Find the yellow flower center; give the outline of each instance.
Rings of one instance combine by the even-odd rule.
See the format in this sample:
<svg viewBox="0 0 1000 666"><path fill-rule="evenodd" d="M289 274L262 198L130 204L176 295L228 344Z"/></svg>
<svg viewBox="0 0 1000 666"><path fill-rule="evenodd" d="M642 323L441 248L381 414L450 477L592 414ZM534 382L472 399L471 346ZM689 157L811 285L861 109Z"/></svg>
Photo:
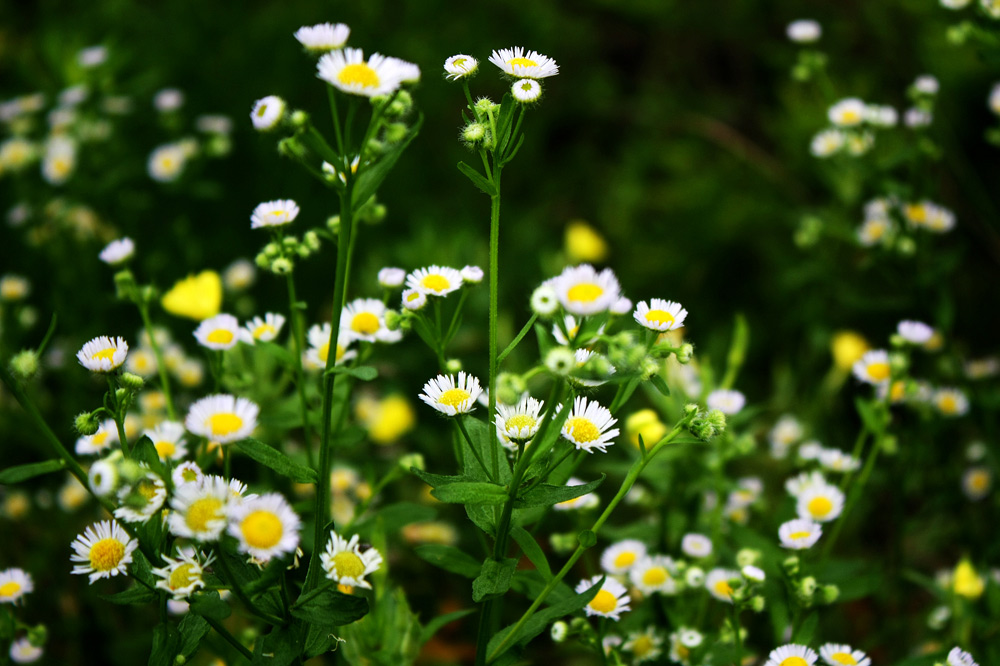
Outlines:
<svg viewBox="0 0 1000 666"><path fill-rule="evenodd" d="M172 171L175 163L173 159L169 157L162 157L160 163L161 169L165 171Z"/></svg>
<svg viewBox="0 0 1000 666"><path fill-rule="evenodd" d="M91 547L90 554L90 565L96 571L108 571L116 568L123 557L125 552L125 546L119 540L112 538L106 538L96 543Z"/></svg>
<svg viewBox="0 0 1000 666"><path fill-rule="evenodd" d="M645 319L650 322L660 325L669 325L675 323L675 317L668 312L658 309L654 310L650 310L645 316Z"/></svg>
<svg viewBox="0 0 1000 666"><path fill-rule="evenodd" d="M592 283L580 283L570 288L567 293L568 300L586 303L591 303L595 301L604 294L604 289L599 285Z"/></svg>
<svg viewBox="0 0 1000 666"><path fill-rule="evenodd" d="M198 579L198 575L194 571L194 566L189 563L183 563L174 570L170 575L168 581L168 586L173 590L186 587L190 585Z"/></svg>
<svg viewBox="0 0 1000 666"><path fill-rule="evenodd" d="M117 350L114 346L100 351L93 354L91 357L92 360L104 360L113 361L113 356Z"/></svg>
<svg viewBox="0 0 1000 666"><path fill-rule="evenodd" d="M151 501L155 498L158 489L154 481L147 479L142 479L135 485L134 489L138 494L147 500L147 502Z"/></svg>
<svg viewBox="0 0 1000 666"><path fill-rule="evenodd" d="M949 414L957 411L957 401L953 396L945 395L939 399L938 406L943 413Z"/></svg>
<svg viewBox="0 0 1000 666"><path fill-rule="evenodd" d="M968 482L971 490L978 492L985 490L988 486L989 480L989 474L982 470L976 470L970 474Z"/></svg>
<svg viewBox="0 0 1000 666"><path fill-rule="evenodd" d="M513 58L507 62L512 67L516 66L529 67L533 67L538 66L538 63L528 58L522 57Z"/></svg>
<svg viewBox="0 0 1000 666"><path fill-rule="evenodd" d="M653 587L664 584L669 578L668 572L662 567L653 567L643 573L642 580L645 585Z"/></svg>
<svg viewBox="0 0 1000 666"><path fill-rule="evenodd" d="M506 421L506 425L508 429L515 429L532 428L537 425L537 420L533 417L527 414L516 414Z"/></svg>
<svg viewBox="0 0 1000 666"><path fill-rule="evenodd" d="M186 524L193 532L198 533L208 531L208 522L215 521L223 519L223 502L217 498L211 497L207 497L196 501L189 507L185 519Z"/></svg>
<svg viewBox="0 0 1000 666"><path fill-rule="evenodd" d="M265 323L255 328L252 333L254 338L258 340L262 339L265 336L274 336L277 332L274 326Z"/></svg>
<svg viewBox="0 0 1000 666"><path fill-rule="evenodd" d="M627 551L621 553L614 559L613 563L616 568L623 568L628 567L634 563L636 559L636 556L634 552Z"/></svg>
<svg viewBox="0 0 1000 666"><path fill-rule="evenodd" d="M471 397L471 394L466 390L458 388L452 388L442 393L438 399L438 403L448 406L456 408Z"/></svg>
<svg viewBox="0 0 1000 666"><path fill-rule="evenodd" d="M363 88L373 88L379 86L379 77L375 70L365 63L347 64L337 75L337 79L343 84L347 86L359 85Z"/></svg>
<svg viewBox="0 0 1000 666"><path fill-rule="evenodd" d="M432 274L425 277L421 280L421 285L427 289L436 292L440 292L450 288L451 285L449 280L445 277L439 274Z"/></svg>
<svg viewBox="0 0 1000 666"><path fill-rule="evenodd" d="M876 362L868 365L867 370L869 377L876 382L881 382L887 380L890 375L890 369L888 363Z"/></svg>
<svg viewBox="0 0 1000 666"><path fill-rule="evenodd" d="M730 597L733 591L733 590L728 581L720 580L714 584L713 588L718 595L726 597Z"/></svg>
<svg viewBox="0 0 1000 666"><path fill-rule="evenodd" d="M57 176L65 176L70 170L71 164L67 159L58 158L53 161L52 166L53 170Z"/></svg>
<svg viewBox="0 0 1000 666"><path fill-rule="evenodd" d="M358 555L350 551L344 551L337 554L333 557L332 564L337 576L341 578L350 578L357 580L364 575L365 567L364 563Z"/></svg>
<svg viewBox="0 0 1000 666"><path fill-rule="evenodd" d="M617 598L611 592L602 589L597 594L589 603L588 606L597 612L606 614L612 612L617 606Z"/></svg>
<svg viewBox="0 0 1000 666"><path fill-rule="evenodd" d="M412 302L420 299L421 294L420 293L415 291L416 292L410 293L407 297L407 302Z"/></svg>
<svg viewBox="0 0 1000 666"><path fill-rule="evenodd" d="M926 221L927 217L927 212L925 206L919 204L905 206L905 210L906 216L913 222L917 223Z"/></svg>
<svg viewBox="0 0 1000 666"><path fill-rule="evenodd" d="M832 654L830 658L837 663L842 664L849 666L856 666L858 663L852 655L848 653L844 652L838 652Z"/></svg>
<svg viewBox="0 0 1000 666"><path fill-rule="evenodd" d="M820 518L827 516L833 510L833 504L831 500L824 496L819 496L812 499L808 502L807 507L811 515L815 517Z"/></svg>
<svg viewBox="0 0 1000 666"><path fill-rule="evenodd" d="M464 69L465 64L468 60L465 58L459 58L452 61L452 66L457 68Z"/></svg>
<svg viewBox="0 0 1000 666"><path fill-rule="evenodd" d="M351 329L356 332L366 335L371 335L378 331L380 327L378 316L368 312L363 312L354 316L351 322Z"/></svg>
<svg viewBox="0 0 1000 666"><path fill-rule="evenodd" d="M861 121L861 117L859 113L853 110L847 110L842 113L841 119L842 123L847 124L855 124Z"/></svg>
<svg viewBox="0 0 1000 666"><path fill-rule="evenodd" d="M575 417L568 420L565 428L566 432L572 437L575 442L584 443L595 441L600 437L600 431L592 421L583 417Z"/></svg>
<svg viewBox="0 0 1000 666"><path fill-rule="evenodd" d="M108 438L108 432L104 431L101 431L92 436L92 443L99 447L103 446Z"/></svg>
<svg viewBox="0 0 1000 666"><path fill-rule="evenodd" d="M886 226L882 224L872 224L874 225L869 225L868 232L869 237L873 240L879 240L884 234L886 230Z"/></svg>
<svg viewBox="0 0 1000 666"><path fill-rule="evenodd" d="M329 349L329 345L327 342L319 349L318 354L320 360L324 363L327 361ZM335 360L338 361L344 356L346 349L342 345L338 344L336 350L336 356Z"/></svg>
<svg viewBox="0 0 1000 666"><path fill-rule="evenodd" d="M632 651L634 656L639 657L644 657L653 651L654 647L653 640L647 635L643 634L635 639L632 644Z"/></svg>
<svg viewBox="0 0 1000 666"><path fill-rule="evenodd" d="M9 581L0 586L0 597L12 597L20 592L22 587L17 581Z"/></svg>
<svg viewBox="0 0 1000 666"><path fill-rule="evenodd" d="M270 511L259 510L251 513L242 521L240 528L244 538L251 547L259 549L271 549L279 543L283 534L283 525L280 518Z"/></svg>
<svg viewBox="0 0 1000 666"><path fill-rule="evenodd" d="M234 413L228 412L222 412L212 415L206 420L206 424L213 435L218 436L230 435L243 427L243 419Z"/></svg>
<svg viewBox="0 0 1000 666"><path fill-rule="evenodd" d="M811 536L811 532L807 531L800 531L789 534L789 538L794 540L799 539L807 538Z"/></svg>
<svg viewBox="0 0 1000 666"><path fill-rule="evenodd" d="M159 457L162 459L171 458L176 452L176 446L174 443L167 441L161 441L154 444L156 450Z"/></svg>
<svg viewBox="0 0 1000 666"><path fill-rule="evenodd" d="M905 384L901 381L897 381L892 384L890 392L890 398L893 402L897 402L903 399L905 395Z"/></svg>
<svg viewBox="0 0 1000 666"><path fill-rule="evenodd" d="M690 650L685 646L681 644L677 644L674 649L678 655L682 660L686 659L690 654Z"/></svg>
<svg viewBox="0 0 1000 666"><path fill-rule="evenodd" d="M217 329L209 333L206 339L209 342L217 344L228 344L232 342L234 337L233 333L231 331L224 329Z"/></svg>
<svg viewBox="0 0 1000 666"><path fill-rule="evenodd" d="M197 474L193 469L188 468L183 471L181 475L185 482L191 482L196 481L198 477Z"/></svg>

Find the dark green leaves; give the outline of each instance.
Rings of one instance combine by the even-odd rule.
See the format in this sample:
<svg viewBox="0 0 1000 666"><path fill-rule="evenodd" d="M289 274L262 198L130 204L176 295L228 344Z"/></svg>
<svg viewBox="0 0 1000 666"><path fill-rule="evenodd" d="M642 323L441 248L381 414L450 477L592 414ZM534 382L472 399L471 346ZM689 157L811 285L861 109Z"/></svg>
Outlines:
<svg viewBox="0 0 1000 666"><path fill-rule="evenodd" d="M125 590L111 595L100 595L103 600L120 605L144 605L154 602L157 598L157 594L142 585L136 584Z"/></svg>
<svg viewBox="0 0 1000 666"><path fill-rule="evenodd" d="M505 487L492 483L471 481L469 482L458 482L436 487L431 494L442 502L451 503L487 505L503 505L508 497L508 492Z"/></svg>
<svg viewBox="0 0 1000 666"><path fill-rule="evenodd" d="M190 611L206 618L214 620L222 620L228 617L231 613L231 609L227 603L221 599L218 591L211 591L198 594L191 598L190 605Z"/></svg>
<svg viewBox="0 0 1000 666"><path fill-rule="evenodd" d="M540 484L523 495L519 497L516 506L521 507L543 506L552 505L588 494L597 488L607 476L602 474L600 478L586 484L573 486Z"/></svg>
<svg viewBox="0 0 1000 666"><path fill-rule="evenodd" d="M510 588L512 576L515 570L517 562L516 558L507 558L501 561L490 558L483 562L480 574L473 582L473 601L479 602L485 599L502 596Z"/></svg>
<svg viewBox="0 0 1000 666"><path fill-rule="evenodd" d="M464 162L459 162L457 166L460 172L470 179L477 188L486 194L491 197L496 195L496 187L475 169Z"/></svg>
<svg viewBox="0 0 1000 666"><path fill-rule="evenodd" d="M417 555L426 561L447 571L470 578L475 578L480 574L482 565L479 561L454 546L438 544L428 544L419 546L415 550Z"/></svg>
<svg viewBox="0 0 1000 666"><path fill-rule="evenodd" d="M368 601L362 597L347 595L332 589L327 589L309 598L302 604L297 603L291 607L291 614L295 617L309 623L322 626L343 625L353 622L365 616L368 612Z"/></svg>
<svg viewBox="0 0 1000 666"><path fill-rule="evenodd" d="M18 483L35 477L64 469L66 464L61 460L51 460L45 462L22 465L8 468L0 472L0 484L6 485Z"/></svg>
<svg viewBox="0 0 1000 666"><path fill-rule="evenodd" d="M272 447L256 439L250 438L237 442L236 446L251 458L278 473L300 483L316 483L317 477L313 469L294 462L289 457Z"/></svg>

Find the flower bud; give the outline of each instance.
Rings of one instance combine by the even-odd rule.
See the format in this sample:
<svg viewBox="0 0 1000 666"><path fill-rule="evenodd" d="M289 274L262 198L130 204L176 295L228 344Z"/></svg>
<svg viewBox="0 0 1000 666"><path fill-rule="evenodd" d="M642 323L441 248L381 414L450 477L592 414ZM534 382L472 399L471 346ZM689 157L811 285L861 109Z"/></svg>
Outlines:
<svg viewBox="0 0 1000 666"><path fill-rule="evenodd" d="M683 364L689 363L693 356L693 345L689 343L684 343L676 353L676 357L679 362Z"/></svg>
<svg viewBox="0 0 1000 666"><path fill-rule="evenodd" d="M296 128L304 128L309 122L309 114L302 110L295 110L290 116L290 123Z"/></svg>
<svg viewBox="0 0 1000 666"><path fill-rule="evenodd" d="M556 293L553 288L547 285L541 285L533 291L530 301L531 307L534 313L543 318L548 317L555 313L559 306L559 302Z"/></svg>
<svg viewBox="0 0 1000 666"><path fill-rule="evenodd" d="M400 457L398 464L403 470L408 471L412 468L422 471L426 469L426 464L423 456L419 453L412 453Z"/></svg>
<svg viewBox="0 0 1000 666"><path fill-rule="evenodd" d="M747 548L744 548L736 553L736 561L738 566L742 568L755 565L761 560L761 552L756 550Z"/></svg>
<svg viewBox="0 0 1000 666"><path fill-rule="evenodd" d="M284 275L291 273L293 269L293 265L291 261L283 256L274 260L271 265L271 269L275 274Z"/></svg>
<svg viewBox="0 0 1000 666"><path fill-rule="evenodd" d="M811 576L807 576L799 582L799 591L804 598L811 598L815 594L817 587L817 582L815 578Z"/></svg>
<svg viewBox="0 0 1000 666"><path fill-rule="evenodd" d="M549 371L556 375L563 376L567 375L576 367L576 361L574 353L566 347L555 347L549 351L544 360L545 365Z"/></svg>
<svg viewBox="0 0 1000 666"><path fill-rule="evenodd" d="M327 228L334 234L339 234L341 220L339 215L335 215L328 218L326 224Z"/></svg>
<svg viewBox="0 0 1000 666"><path fill-rule="evenodd" d="M575 550L578 544L577 535L574 533L563 534L559 533L553 533L550 537L550 543L556 554L563 555L567 554Z"/></svg>
<svg viewBox="0 0 1000 666"><path fill-rule="evenodd" d="M43 624L38 624L28 629L27 637L31 645L37 647L43 647L47 641L48 635L47 627Z"/></svg>
<svg viewBox="0 0 1000 666"><path fill-rule="evenodd" d="M114 280L116 291L116 297L123 300L132 300L136 293L137 284L131 271L127 269L117 272L114 276Z"/></svg>
<svg viewBox="0 0 1000 666"><path fill-rule="evenodd" d="M560 643L566 640L569 631L569 627L565 621L557 621L551 626L550 634L553 642Z"/></svg>
<svg viewBox="0 0 1000 666"><path fill-rule="evenodd" d="M10 362L10 372L20 380L25 381L31 379L37 372L39 368L39 359L36 350L23 350L13 356Z"/></svg>
<svg viewBox="0 0 1000 666"><path fill-rule="evenodd" d="M270 270L270 266L271 260L266 253L260 251L255 257L254 262L260 269Z"/></svg>
<svg viewBox="0 0 1000 666"><path fill-rule="evenodd" d="M458 359L448 359L445 364L446 372L453 374L461 371L463 367L462 362Z"/></svg>
<svg viewBox="0 0 1000 666"><path fill-rule="evenodd" d="M391 331L399 330L401 323L402 316L397 310L386 310L384 314L384 321L387 329Z"/></svg>
<svg viewBox="0 0 1000 666"><path fill-rule="evenodd" d="M827 605L834 603L839 597L840 592L838 586L831 584L825 585L820 588L820 602Z"/></svg>
<svg viewBox="0 0 1000 666"><path fill-rule="evenodd" d="M757 595L750 600L750 607L753 612L758 613L763 611L765 607L765 600L763 596Z"/></svg>
<svg viewBox="0 0 1000 666"><path fill-rule="evenodd" d="M81 412L75 419L74 426L78 433L85 436L93 435L97 433L100 427L101 423L100 419L96 417L90 412Z"/></svg>
<svg viewBox="0 0 1000 666"><path fill-rule="evenodd" d="M119 378L119 383L123 388L135 391L140 390L144 384L144 380L141 376L128 372L123 372Z"/></svg>
<svg viewBox="0 0 1000 666"><path fill-rule="evenodd" d="M798 574L800 566L799 556L793 555L788 557L783 561L782 566L787 574L790 576L794 576Z"/></svg>
<svg viewBox="0 0 1000 666"><path fill-rule="evenodd" d="M314 231L307 231L303 237L303 242L310 250L315 251L319 250L321 246L319 235Z"/></svg>
<svg viewBox="0 0 1000 666"><path fill-rule="evenodd" d="M408 126L404 123L397 122L386 125L384 137L387 143L396 143L405 138L409 130Z"/></svg>

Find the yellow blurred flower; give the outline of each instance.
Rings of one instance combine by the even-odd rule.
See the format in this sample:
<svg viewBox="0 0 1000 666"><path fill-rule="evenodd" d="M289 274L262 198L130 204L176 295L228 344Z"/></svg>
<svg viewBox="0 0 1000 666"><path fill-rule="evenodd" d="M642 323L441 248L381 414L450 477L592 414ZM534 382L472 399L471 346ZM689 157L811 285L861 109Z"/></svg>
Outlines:
<svg viewBox="0 0 1000 666"><path fill-rule="evenodd" d="M200 321L219 314L222 300L222 282L219 274L214 271L206 270L195 276L190 276L176 283L162 298L162 306L168 312L175 315Z"/></svg>
<svg viewBox="0 0 1000 666"><path fill-rule="evenodd" d="M978 599L983 593L985 585L984 579L978 575L970 561L967 558L960 561L956 567L953 576L953 589L956 594L971 600Z"/></svg>
<svg viewBox="0 0 1000 666"><path fill-rule="evenodd" d="M386 445L394 443L413 428L416 422L416 415L409 401L401 395L391 395L379 401L371 397L364 397L358 400L355 409L356 416L369 433L369 438L376 444Z"/></svg>
<svg viewBox="0 0 1000 666"><path fill-rule="evenodd" d="M840 370L849 371L852 367L870 348L867 341L859 334L853 331L840 331L835 334L831 343L831 351L835 364Z"/></svg>
<svg viewBox="0 0 1000 666"><path fill-rule="evenodd" d="M571 263L587 262L594 263L602 262L608 254L608 247L606 241L593 227L581 220L574 220L567 226L565 234L565 250Z"/></svg>
<svg viewBox="0 0 1000 666"><path fill-rule="evenodd" d="M411 544L425 544L429 543L447 545L455 545L458 541L458 534L456 529L448 523L433 521L418 523L412 523L403 527L402 534L405 540Z"/></svg>
<svg viewBox="0 0 1000 666"><path fill-rule="evenodd" d="M657 413L651 409L644 409L630 415L625 421L626 432L631 443L638 449L640 434L646 447L650 447L667 434L668 430L665 424L661 422Z"/></svg>

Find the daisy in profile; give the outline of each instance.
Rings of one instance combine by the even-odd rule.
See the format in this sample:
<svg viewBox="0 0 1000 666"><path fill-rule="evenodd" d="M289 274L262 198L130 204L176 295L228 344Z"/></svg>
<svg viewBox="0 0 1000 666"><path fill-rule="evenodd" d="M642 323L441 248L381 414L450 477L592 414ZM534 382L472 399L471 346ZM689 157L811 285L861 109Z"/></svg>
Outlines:
<svg viewBox="0 0 1000 666"><path fill-rule="evenodd" d="M969 401L965 394L959 389L947 387L935 390L932 397L933 404L940 414L947 417L956 417L961 416L967 413L969 409Z"/></svg>
<svg viewBox="0 0 1000 666"><path fill-rule="evenodd" d="M478 70L478 60L471 56L463 54L457 54L446 59L444 65L444 69L449 80L454 80L472 77Z"/></svg>
<svg viewBox="0 0 1000 666"><path fill-rule="evenodd" d="M638 303L633 316L636 322L645 328L656 331L664 332L682 328L688 312L678 303L655 298L648 303L644 301Z"/></svg>
<svg viewBox="0 0 1000 666"><path fill-rule="evenodd" d="M828 110L828 118L830 122L839 127L853 127L859 125L865 120L867 108L865 103L861 100L857 98L846 98L839 101Z"/></svg>
<svg viewBox="0 0 1000 666"><path fill-rule="evenodd" d="M705 586L711 595L717 599L724 602L733 603L732 598L733 588L730 581L741 578L741 573L738 571L719 568L715 568L709 571L705 579Z"/></svg>
<svg viewBox="0 0 1000 666"><path fill-rule="evenodd" d="M186 461L174 468L171 476L174 486L178 487L190 484L196 484L201 482L204 477L202 470L195 461Z"/></svg>
<svg viewBox="0 0 1000 666"><path fill-rule="evenodd" d="M154 473L150 471L132 484L125 486L118 491L118 498L120 505L114 512L115 517L125 522L138 523L146 523L162 507L166 497L166 488L164 482Z"/></svg>
<svg viewBox="0 0 1000 666"><path fill-rule="evenodd" d="M98 431L95 434L82 436L77 440L75 447L76 453L80 455L100 454L110 449L111 446L119 441L119 436L116 423L111 419L106 419L99 427Z"/></svg>
<svg viewBox="0 0 1000 666"><path fill-rule="evenodd" d="M42 648L32 645L28 637L24 636L11 643L9 654L12 661L19 664L33 663L42 657L43 652Z"/></svg>
<svg viewBox="0 0 1000 666"><path fill-rule="evenodd" d="M869 384L878 385L889 381L891 372L888 353L884 350L879 349L866 352L854 365L852 370L854 375L861 381Z"/></svg>
<svg viewBox="0 0 1000 666"><path fill-rule="evenodd" d="M331 323L325 323L321 325L317 324L312 326L307 333L307 337L310 347L306 352L306 361L314 368L325 368L329 353L329 342L332 330ZM349 345L354 341L341 329L338 339L335 355L335 364L339 365L356 357L357 351L349 349Z"/></svg>
<svg viewBox="0 0 1000 666"><path fill-rule="evenodd" d="M299 530L302 522L283 496L278 493L268 493L254 498L246 498L241 502L230 502L229 507L229 520L228 533L238 540L238 550L262 562L284 555L294 553L299 544Z"/></svg>
<svg viewBox="0 0 1000 666"><path fill-rule="evenodd" d="M494 50L489 60L509 76L521 79L538 79L554 76L559 73L559 68L554 60L535 51L530 51L526 53L523 47L515 47L506 49Z"/></svg>
<svg viewBox="0 0 1000 666"><path fill-rule="evenodd" d="M511 87L511 93L515 100L523 104L527 104L535 102L539 100L542 94L542 88L537 80L527 78L520 79L514 82Z"/></svg>
<svg viewBox="0 0 1000 666"><path fill-rule="evenodd" d="M382 301L375 299L357 299L344 306L341 315L340 330L346 332L348 336L356 340L372 343L376 342L391 343L397 342L402 339L402 330L391 331L386 327L385 320L386 307Z"/></svg>
<svg viewBox="0 0 1000 666"><path fill-rule="evenodd" d="M299 208L295 200L275 200L262 203L255 207L251 215L251 229L269 227L284 226L294 221L299 213Z"/></svg>
<svg viewBox="0 0 1000 666"><path fill-rule="evenodd" d="M225 394L216 394L200 399L191 406L185 421L186 428L192 433L221 444L225 444L244 439L250 436L256 427L259 407L248 399Z"/></svg>
<svg viewBox="0 0 1000 666"><path fill-rule="evenodd" d="M862 246L871 247L887 239L894 230L892 222L886 218L869 218L864 221L862 225L858 228L856 233L858 241Z"/></svg>
<svg viewBox="0 0 1000 666"><path fill-rule="evenodd" d="M122 238L115 240L108 244L99 254L99 259L108 265L115 266L125 263L134 256L135 246L131 238L127 237Z"/></svg>
<svg viewBox="0 0 1000 666"><path fill-rule="evenodd" d="M827 129L816 134L810 142L810 151L813 156L819 158L826 158L840 151L844 146L846 142L846 135L841 131L837 129Z"/></svg>
<svg viewBox="0 0 1000 666"><path fill-rule="evenodd" d="M435 378L430 379L423 387L423 392L418 396L421 400L438 411L449 416L454 416L460 413L467 413L473 411L477 400L482 392L479 380L475 377L462 371L458 373L457 382L454 375L439 375Z"/></svg>
<svg viewBox="0 0 1000 666"><path fill-rule="evenodd" d="M34 588L31 575L19 568L11 568L6 570L0 571L0 603L10 603L14 604L18 603L25 594L32 592Z"/></svg>
<svg viewBox="0 0 1000 666"><path fill-rule="evenodd" d="M107 373L118 369L124 362L128 353L128 345L123 338L119 337L112 340L109 336L101 336L88 341L76 355L79 363L92 372Z"/></svg>
<svg viewBox="0 0 1000 666"><path fill-rule="evenodd" d="M781 525L778 532L782 547L794 550L801 550L811 548L822 535L822 525L811 520L798 518L788 521Z"/></svg>
<svg viewBox="0 0 1000 666"><path fill-rule="evenodd" d="M796 510L800 518L807 519L822 523L831 521L837 518L842 511L844 503L844 493L836 486L824 482L809 485L802 491L797 500Z"/></svg>
<svg viewBox="0 0 1000 666"><path fill-rule="evenodd" d="M485 275L481 267L472 265L467 265L461 269L460 274L463 279L463 284L468 284L472 285L481 283Z"/></svg>
<svg viewBox="0 0 1000 666"><path fill-rule="evenodd" d="M594 598L584 607L587 617L598 616L610 618L616 621L620 620L620 614L630 610L628 592L624 585L608 576ZM575 592L581 594L600 582L602 575L597 575L592 578L583 580L575 587Z"/></svg>
<svg viewBox="0 0 1000 666"><path fill-rule="evenodd" d="M659 593L667 595L671 595L677 592L677 582L674 576L677 572L677 567L672 558L662 555L654 555L641 558L636 563L629 571L629 576L633 585L645 594Z"/></svg>
<svg viewBox="0 0 1000 666"><path fill-rule="evenodd" d="M434 265L426 268L421 268L409 274L406 279L406 286L428 296L445 296L459 289L464 284L460 271L451 268Z"/></svg>
<svg viewBox="0 0 1000 666"><path fill-rule="evenodd" d="M167 517L167 522L170 532L177 536L192 539L203 542L214 541L220 537L227 524L227 508L233 500L228 483L220 477L204 477L200 482L188 483L175 487L175 491L170 501L171 510Z"/></svg>
<svg viewBox="0 0 1000 666"><path fill-rule="evenodd" d="M402 268L394 267L386 267L379 270L377 277L379 285L386 289L394 289L402 286L406 277L406 272Z"/></svg>
<svg viewBox="0 0 1000 666"><path fill-rule="evenodd" d="M591 453L596 449L606 453L606 447L614 444L613 439L619 435L619 429L611 427L618 421L612 416L610 411L595 401L588 402L587 397L579 396L574 399L574 406L563 427L563 437L571 442L579 449Z"/></svg>
<svg viewBox="0 0 1000 666"><path fill-rule="evenodd" d="M133 551L138 547L138 541L132 539L118 523L112 520L99 522L87 527L84 533L77 536L71 545L74 552L69 559L76 564L72 569L73 574L89 575L90 584L101 578L108 578L126 573L127 565L131 563Z"/></svg>
<svg viewBox="0 0 1000 666"><path fill-rule="evenodd" d="M820 647L819 653L824 662L830 666L870 666L871 660L865 653L860 650L853 650L850 645L842 644L827 643Z"/></svg>
<svg viewBox="0 0 1000 666"><path fill-rule="evenodd" d="M215 350L227 350L233 348L239 341L241 336L239 322L236 317L226 313L222 313L201 322L193 334L202 346Z"/></svg>
<svg viewBox="0 0 1000 666"><path fill-rule="evenodd" d="M255 129L264 132L273 130L279 125L285 113L286 107L286 103L282 98L272 95L256 100L252 109L250 116Z"/></svg>
<svg viewBox="0 0 1000 666"><path fill-rule="evenodd" d="M515 406L497 404L497 412L495 420L498 436L501 442L516 449L516 443L530 440L538 431L542 418L541 412L544 403L525 394Z"/></svg>
<svg viewBox="0 0 1000 666"><path fill-rule="evenodd" d="M294 34L295 39L299 41L305 49L311 53L321 53L342 48L346 43L350 34L350 29L347 25L340 23L333 24L328 22L311 26L300 27Z"/></svg>
<svg viewBox="0 0 1000 666"><path fill-rule="evenodd" d="M620 284L611 269L605 269L599 273L590 264L583 264L565 269L561 274L548 282L553 288L561 305L568 313L579 316L591 315L606 311L620 296Z"/></svg>
<svg viewBox="0 0 1000 666"><path fill-rule="evenodd" d="M821 26L817 21L808 19L801 19L789 23L786 29L786 34L790 41L797 43L812 43L820 39L822 32Z"/></svg>
<svg viewBox="0 0 1000 666"><path fill-rule="evenodd" d="M958 647L954 647L949 652L947 656L947 666L978 666L970 653L962 650Z"/></svg>
<svg viewBox="0 0 1000 666"><path fill-rule="evenodd" d="M243 331L247 334L243 338L251 342L259 341L266 342L270 342L274 340L280 332L286 320L283 315L276 313L266 313L263 318L256 316L244 325Z"/></svg>
<svg viewBox="0 0 1000 666"><path fill-rule="evenodd" d="M332 531L325 550L321 557L321 564L326 573L326 577L342 585L371 589L371 585L364 577L378 570L382 562L382 556L376 549L370 548L362 552L359 545L359 536L354 534L349 541Z"/></svg>
<svg viewBox="0 0 1000 666"><path fill-rule="evenodd" d="M564 511L578 509L595 508L599 503L599 498L595 493L591 492L581 496L555 504L553 508L558 511ZM586 482L581 479L572 476L566 483L566 487L585 485Z"/></svg>
<svg viewBox="0 0 1000 666"><path fill-rule="evenodd" d="M342 92L371 98L389 94L398 89L405 75L395 60L376 53L366 61L362 49L345 48L322 55L317 65L317 76Z"/></svg>
<svg viewBox="0 0 1000 666"><path fill-rule="evenodd" d="M186 599L197 590L206 586L203 577L206 568L214 559L214 555L210 553L203 562L198 551L192 548L178 549L178 558L173 558L163 555L162 559L168 563L166 567L152 569L152 573L158 578L155 587L166 591L171 594L174 600Z"/></svg>
<svg viewBox="0 0 1000 666"><path fill-rule="evenodd" d="M713 550L713 546L711 541L707 536L697 533L687 533L683 538L681 544L681 549L684 554L690 557L698 559L704 558L710 556Z"/></svg>
<svg viewBox="0 0 1000 666"><path fill-rule="evenodd" d="M633 663L639 663L656 659L662 654L663 637L657 633L656 628L652 626L648 626L644 631L630 633L622 646L623 650L631 652L633 656Z"/></svg>
<svg viewBox="0 0 1000 666"><path fill-rule="evenodd" d="M601 555L601 566L608 574L623 574L628 572L635 563L647 555L646 545L639 540L630 539L611 544Z"/></svg>
<svg viewBox="0 0 1000 666"><path fill-rule="evenodd" d="M910 320L902 320L897 327L897 332L900 337L907 342L917 345L922 345L929 341L934 333L934 329L923 322Z"/></svg>
<svg viewBox="0 0 1000 666"><path fill-rule="evenodd" d="M860 468L862 462L851 455L840 450L832 449L824 449L820 452L819 459L822 466L826 469L835 472L853 472Z"/></svg>
<svg viewBox="0 0 1000 666"><path fill-rule="evenodd" d="M716 409L728 415L733 415L741 411L745 404L745 396L739 391L735 390L717 389L709 394L706 399L706 405L710 410Z"/></svg>
<svg viewBox="0 0 1000 666"><path fill-rule="evenodd" d="M403 307L407 310L412 311L419 311L427 304L427 295L423 292L417 289L407 289L402 292L401 299Z"/></svg>
<svg viewBox="0 0 1000 666"><path fill-rule="evenodd" d="M812 666L816 663L817 657L816 652L806 646L795 644L786 644L775 649L768 655L768 659L764 666Z"/></svg>

